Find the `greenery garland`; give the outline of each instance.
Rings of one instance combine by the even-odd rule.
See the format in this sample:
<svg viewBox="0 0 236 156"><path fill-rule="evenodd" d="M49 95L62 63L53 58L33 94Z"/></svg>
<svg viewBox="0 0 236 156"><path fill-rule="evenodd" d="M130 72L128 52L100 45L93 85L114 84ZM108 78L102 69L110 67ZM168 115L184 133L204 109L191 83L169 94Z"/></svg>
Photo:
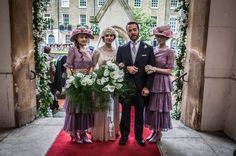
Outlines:
<svg viewBox="0 0 236 156"><path fill-rule="evenodd" d="M47 59L45 55L41 53L40 52L40 46L44 39L45 31L47 27L47 22L44 18L43 13L46 12L47 4L47 0L33 0L33 33L34 45L35 63L35 67L37 75L36 82L37 99L38 113L38 117L47 117L51 115L49 105L53 102L53 98L51 93L50 95L50 89L48 85L49 79L47 75L48 69L48 67L46 63Z"/></svg>
<svg viewBox="0 0 236 156"><path fill-rule="evenodd" d="M175 11L179 13L178 19L179 25L179 32L177 40L176 61L176 67L174 72L174 76L177 77L181 76L184 72L184 68L183 64L186 54L186 40L188 23L189 3L190 3L189 0L178 0L178 6ZM175 98L175 101L172 113L172 118L179 120L181 115L180 105L181 107L182 97L183 81L180 79L178 79L174 84L174 89L175 87L173 94Z"/></svg>

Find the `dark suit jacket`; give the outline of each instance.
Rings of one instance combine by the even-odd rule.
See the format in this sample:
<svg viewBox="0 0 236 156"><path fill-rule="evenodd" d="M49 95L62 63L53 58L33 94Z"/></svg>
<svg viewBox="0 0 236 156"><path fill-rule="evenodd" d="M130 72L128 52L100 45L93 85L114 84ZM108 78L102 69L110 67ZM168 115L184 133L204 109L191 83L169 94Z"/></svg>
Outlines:
<svg viewBox="0 0 236 156"><path fill-rule="evenodd" d="M126 73L125 77L128 79L133 79L135 83L137 91L140 93L143 88L146 87L149 89L151 88L153 82L154 74L147 75L145 71L145 67L146 65L150 65L155 66L155 58L153 50L153 48L149 45L141 41L140 44L137 54L135 62L133 63L131 55L130 44L132 42L128 42L128 43L124 45L119 47L117 52L116 61L118 64L122 62L125 66ZM133 65L138 68L138 72L137 73L133 75L128 73L127 70L127 66L133 66Z"/></svg>

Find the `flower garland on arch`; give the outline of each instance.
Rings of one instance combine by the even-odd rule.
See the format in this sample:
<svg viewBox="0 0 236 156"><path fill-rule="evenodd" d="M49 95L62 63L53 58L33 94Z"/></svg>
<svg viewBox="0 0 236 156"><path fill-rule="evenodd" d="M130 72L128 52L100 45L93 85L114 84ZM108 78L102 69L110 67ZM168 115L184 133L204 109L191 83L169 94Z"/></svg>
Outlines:
<svg viewBox="0 0 236 156"><path fill-rule="evenodd" d="M47 22L43 17L44 12L46 12L47 5L48 1L46 0L33 0L33 9L32 7L33 15L33 31L35 62L35 69L37 74L36 81L36 90L37 100L38 112L37 116L40 117L47 117L51 115L49 106L53 101L53 97L51 93L50 95L50 89L48 85L48 83L49 79L47 75L48 67L46 62L47 60L46 56L42 53L40 53L40 46L44 39L45 33L46 28L47 30Z"/></svg>
<svg viewBox="0 0 236 156"><path fill-rule="evenodd" d="M174 76L177 77L178 77L184 73L184 67L183 63L185 59L186 55L186 40L188 23L188 19L189 7L190 1L188 0L178 0L178 6L175 11L179 13L178 17L179 27L179 31L177 41L176 60L176 67L174 72ZM173 94L175 98L175 101L172 113L171 114L173 119L180 119L181 114L180 105L181 107L182 97L183 81L180 79L178 79L178 80L174 82L174 89L175 87Z"/></svg>

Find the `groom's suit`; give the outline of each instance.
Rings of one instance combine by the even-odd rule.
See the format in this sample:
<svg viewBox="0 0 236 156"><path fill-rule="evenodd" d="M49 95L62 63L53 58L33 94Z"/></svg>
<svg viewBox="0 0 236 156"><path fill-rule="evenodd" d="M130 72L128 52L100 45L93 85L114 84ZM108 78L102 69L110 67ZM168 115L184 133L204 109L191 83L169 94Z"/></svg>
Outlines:
<svg viewBox="0 0 236 156"><path fill-rule="evenodd" d="M120 129L122 137L128 137L128 136L130 132L130 117L131 103L126 102L131 100L135 107L135 137L138 139L142 138L143 128L143 118L144 102L144 98L141 93L142 93L142 89L145 87L149 89L151 88L154 76L153 74L149 75L147 75L145 71L145 67L146 65L150 65L155 66L155 57L153 52L153 48L149 45L141 41L140 42L135 61L132 60L131 47L131 42L129 42L123 46L119 47L117 52L116 61L119 65L119 63L123 63L125 66L125 78L129 81L133 81L135 82L136 90L136 94L132 99L128 100L121 101L122 105L122 115L120 125ZM138 68L138 72L134 74L130 74L127 70L127 66L134 66Z"/></svg>

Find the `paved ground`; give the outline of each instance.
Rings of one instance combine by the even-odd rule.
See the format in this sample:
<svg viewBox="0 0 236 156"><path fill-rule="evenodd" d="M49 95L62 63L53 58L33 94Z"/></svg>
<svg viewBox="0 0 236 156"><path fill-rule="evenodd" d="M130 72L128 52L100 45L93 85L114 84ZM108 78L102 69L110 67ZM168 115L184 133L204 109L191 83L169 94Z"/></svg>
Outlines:
<svg viewBox="0 0 236 156"><path fill-rule="evenodd" d="M59 112L52 118L43 118L36 120L32 123L20 128L7 130L0 130L0 156L44 156L49 148L53 143L57 135L61 130L63 125L64 119L64 112ZM162 151L163 155L168 156L232 156L233 152L236 148L236 142L228 138L222 133L200 133L193 130L189 128L184 126L181 122L177 121L173 121L174 129L164 133L162 140L158 145Z"/></svg>

